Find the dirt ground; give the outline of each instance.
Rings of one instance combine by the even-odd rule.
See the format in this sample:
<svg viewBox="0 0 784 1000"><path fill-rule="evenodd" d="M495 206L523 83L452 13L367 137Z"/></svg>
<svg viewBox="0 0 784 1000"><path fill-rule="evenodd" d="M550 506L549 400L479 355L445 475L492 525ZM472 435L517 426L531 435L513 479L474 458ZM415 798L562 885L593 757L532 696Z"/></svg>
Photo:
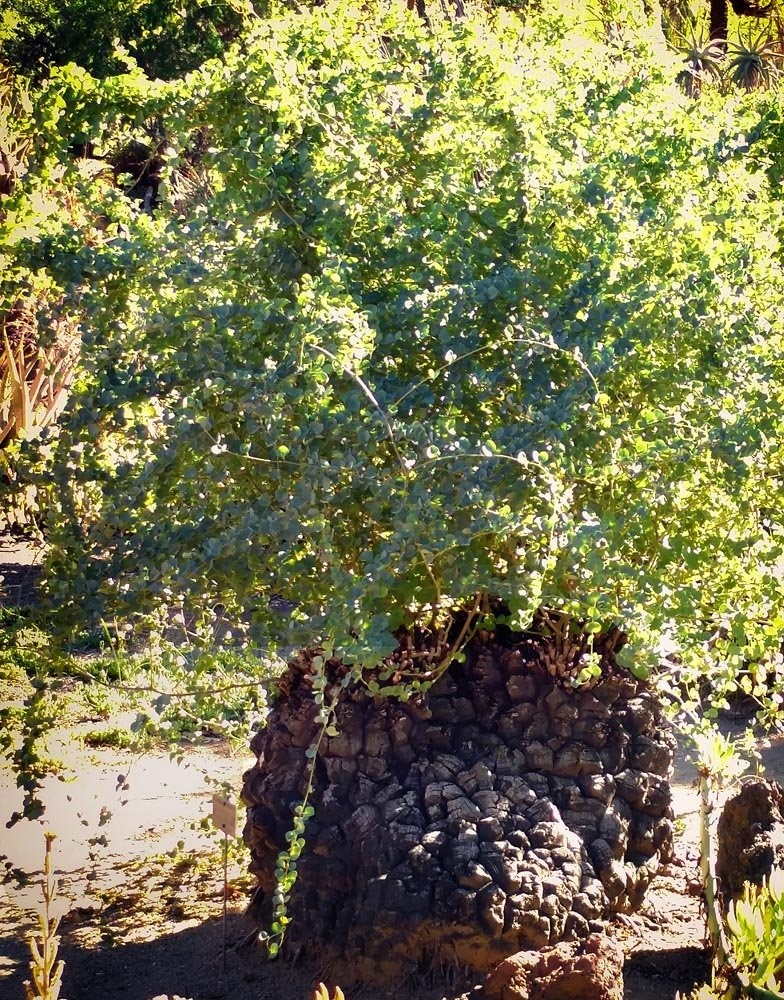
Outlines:
<svg viewBox="0 0 784 1000"><path fill-rule="evenodd" d="M303 954L295 964L264 961L244 912L252 886L240 841L231 841L228 864L228 913L225 954L223 946L223 873L221 835L203 829L217 786L238 790L249 757L232 755L224 744L186 749L180 763L159 752L136 757L116 748L86 748L75 727L55 733L53 755L63 762L60 773L47 781L43 796L48 808L42 821L24 821L0 832L0 850L13 870L0 895L0 1000L21 1000L29 957L25 941L41 898L40 879L45 829L58 833L53 852L60 883L56 908L62 917L60 957L66 960L61 1000L148 1000L170 998L253 1000L309 1000L316 980L339 982L335 970L318 967ZM616 918L608 928L627 953L624 976L626 1000L669 1000L708 978L698 870L698 803L693 766L681 751L672 783L677 836L675 860L655 879L640 914ZM23 595L34 581L34 553L0 539L0 574ZM389 994L400 1000L434 1000L459 996L471 983L426 986L401 983ZM6 765L0 773L0 798L4 821L22 800ZM762 753L768 775L784 781L784 739L778 739ZM349 996L381 997L376 987ZM724 723L729 732L743 729L738 720ZM109 723L117 728L130 720L115 717Z"/></svg>

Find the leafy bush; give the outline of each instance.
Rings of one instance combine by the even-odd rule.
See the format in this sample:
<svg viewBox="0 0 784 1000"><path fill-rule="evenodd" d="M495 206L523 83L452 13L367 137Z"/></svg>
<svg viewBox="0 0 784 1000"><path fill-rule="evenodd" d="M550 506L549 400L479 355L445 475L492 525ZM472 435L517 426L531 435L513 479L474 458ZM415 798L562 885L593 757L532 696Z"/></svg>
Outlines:
<svg viewBox="0 0 784 1000"><path fill-rule="evenodd" d="M367 13L343 4L270 17L238 46L181 81L149 83L140 74L101 83L68 70L51 81L35 103L42 130L37 169L58 172L101 226L93 244L63 221L46 245L21 237L14 258L61 290L64 306L82 316L84 356L51 465L58 487L50 522L49 595L65 612L94 619L176 606L213 608L268 641L321 643L361 668L389 652L396 629L422 626L445 635L460 608L472 609L464 639L502 599L511 624L526 627L540 605L566 611L594 632L618 621L629 635L626 663L648 673L661 658L663 637L681 680L713 668L719 696L747 660L774 662L784 632L781 450L784 380L780 302L784 290L775 177L781 104L776 94L685 100L668 57L628 28L593 38L561 12L520 21L506 15L425 26L403 11ZM155 215L140 212L69 157L75 140L101 148L136 130L160 135L163 179ZM200 197L183 200L179 169L199 141Z"/></svg>
<svg viewBox="0 0 784 1000"><path fill-rule="evenodd" d="M748 91L771 86L780 73L775 60L779 58L778 44L764 30L753 37L750 32L745 38L739 35L738 40L728 46L729 63L727 68L730 78L735 85L744 88Z"/></svg>
<svg viewBox="0 0 784 1000"><path fill-rule="evenodd" d="M98 76L105 76L124 71L123 63L114 50L118 42L130 48L144 70L154 77L171 78L196 67L206 59L219 55L228 40L236 36L242 25L242 4L221 0L174 5L163 0L144 0L140 3L129 3L124 0L56 0L9 0L0 21L0 58L18 71L40 77L46 75L49 67L74 62Z"/></svg>

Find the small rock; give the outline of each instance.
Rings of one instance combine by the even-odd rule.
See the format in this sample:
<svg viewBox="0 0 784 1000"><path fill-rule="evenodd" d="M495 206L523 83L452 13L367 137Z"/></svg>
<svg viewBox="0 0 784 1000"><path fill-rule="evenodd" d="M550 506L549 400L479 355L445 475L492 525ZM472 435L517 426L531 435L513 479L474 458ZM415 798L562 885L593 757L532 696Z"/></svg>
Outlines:
<svg viewBox="0 0 784 1000"><path fill-rule="evenodd" d="M625 707L625 713L628 726L634 734L649 732L653 724L654 718L654 712L650 697L642 695L628 700Z"/></svg>
<svg viewBox="0 0 784 1000"><path fill-rule="evenodd" d="M451 705L453 717L458 724L468 722L476 718L476 713L472 703L468 698L456 698L452 701Z"/></svg>
<svg viewBox="0 0 784 1000"><path fill-rule="evenodd" d="M583 940L576 942L564 942L542 951L522 951L501 962L489 975L482 988L482 1000L623 1000L623 951L617 943L600 934L593 934Z"/></svg>
<svg viewBox="0 0 784 1000"><path fill-rule="evenodd" d="M469 820L475 822L479 820L482 816L480 808L469 799L461 795L460 797L451 800L447 802L447 810L450 821L457 819Z"/></svg>
<svg viewBox="0 0 784 1000"><path fill-rule="evenodd" d="M608 897L611 901L626 893L629 888L629 875L625 865L621 862L617 860L613 860L600 874L600 878Z"/></svg>
<svg viewBox="0 0 784 1000"><path fill-rule="evenodd" d="M453 921L458 924L472 925L476 919L476 893L462 888L458 888L453 891L446 901L448 911L450 911Z"/></svg>
<svg viewBox="0 0 784 1000"><path fill-rule="evenodd" d="M359 755L356 762L359 770L374 782L383 780L387 776L388 770L386 762L383 758L371 757L364 755Z"/></svg>
<svg viewBox="0 0 784 1000"><path fill-rule="evenodd" d="M640 735L635 739L630 763L633 768L665 776L669 774L672 763L674 748L674 741L665 743L661 740L661 736L655 741L646 736Z"/></svg>
<svg viewBox="0 0 784 1000"><path fill-rule="evenodd" d="M498 886L489 885L477 894L477 908L480 919L492 937L500 937L504 932L506 895Z"/></svg>
<svg viewBox="0 0 784 1000"><path fill-rule="evenodd" d="M567 744L558 754L555 763L554 774L563 777L574 778L584 775L599 775L602 769L601 759L595 749L579 743Z"/></svg>
<svg viewBox="0 0 784 1000"><path fill-rule="evenodd" d="M579 784L580 788L587 797L595 799L608 805L612 801L615 794L615 783L612 775L602 774L588 774L581 777Z"/></svg>
<svg viewBox="0 0 784 1000"><path fill-rule="evenodd" d="M595 919L601 915L601 905L597 905L596 899L591 897L590 893L580 892L573 897L572 904L573 911L583 917L587 924L588 920Z"/></svg>
<svg viewBox="0 0 784 1000"><path fill-rule="evenodd" d="M524 808L533 805L536 801L537 796L524 779L520 777L509 775L503 775L498 779L497 788L508 800L519 807Z"/></svg>
<svg viewBox="0 0 784 1000"><path fill-rule="evenodd" d="M365 803L359 807L346 819L340 825L346 837L349 842L359 842L378 827L378 812L374 806Z"/></svg>
<svg viewBox="0 0 784 1000"><path fill-rule="evenodd" d="M467 865L469 862L477 860L479 856L478 836L474 832L474 838L463 837L457 836L449 841L443 855L445 867L449 870L456 870Z"/></svg>
<svg viewBox="0 0 784 1000"><path fill-rule="evenodd" d="M478 806L484 815L492 817L502 815L508 812L510 804L508 799L499 792L492 790L481 790L474 793L471 800Z"/></svg>
<svg viewBox="0 0 784 1000"><path fill-rule="evenodd" d="M564 934L567 939L578 939L587 937L590 932L589 922L579 913L573 910L567 915L564 927Z"/></svg>
<svg viewBox="0 0 784 1000"><path fill-rule="evenodd" d="M527 810L526 813L527 818L534 824L543 823L561 823L561 818L560 813L554 804L545 798L537 798Z"/></svg>
<svg viewBox="0 0 784 1000"><path fill-rule="evenodd" d="M480 840L484 842L490 842L500 840L503 836L503 829L498 819L493 816L484 816L477 824L477 830Z"/></svg>
<svg viewBox="0 0 784 1000"><path fill-rule="evenodd" d="M540 901L536 907L524 910L519 910L514 906L510 912L508 907L505 915L510 931L517 936L519 941L537 949L545 948L550 944L551 924L549 919L540 912ZM510 901L518 900L521 896L510 897Z"/></svg>
<svg viewBox="0 0 784 1000"><path fill-rule="evenodd" d="M429 830L422 835L421 842L423 848L432 854L438 854L441 849L447 841L448 838L446 832L441 830Z"/></svg>
<svg viewBox="0 0 784 1000"><path fill-rule="evenodd" d="M468 770L460 773L457 777L456 781L468 796L472 796L477 792L492 791L494 774L484 762L478 761Z"/></svg>
<svg viewBox="0 0 784 1000"><path fill-rule="evenodd" d="M615 857L622 857L626 849L626 843L632 819L631 810L625 801L618 799L608 806L599 824L598 829L599 836L613 847L613 853Z"/></svg>
<svg viewBox="0 0 784 1000"><path fill-rule="evenodd" d="M552 749L544 744L534 740L534 742L528 744L525 753L525 761L528 767L533 771L537 771L541 774L552 774L554 767L554 755Z"/></svg>
<svg viewBox="0 0 784 1000"><path fill-rule="evenodd" d="M525 853L529 851L531 847L531 843L526 834L522 829L513 829L508 835L508 842L522 852Z"/></svg>
<svg viewBox="0 0 784 1000"><path fill-rule="evenodd" d="M617 795L625 800L635 809L651 815L662 815L670 805L671 795L669 784L666 779L658 775L639 771L629 768L616 774L615 778Z"/></svg>
<svg viewBox="0 0 784 1000"><path fill-rule="evenodd" d="M491 760L493 769L498 776L519 776L526 770L524 753L519 749L514 747L504 746L500 746L495 752Z"/></svg>
<svg viewBox="0 0 784 1000"><path fill-rule="evenodd" d="M525 702L531 702L537 697L537 686L535 678L531 674L511 675L506 684L507 691L511 700L516 703Z"/></svg>
<svg viewBox="0 0 784 1000"><path fill-rule="evenodd" d="M491 876L482 864L471 861L466 866L464 871L457 876L457 880L459 885L465 888L476 890L481 889L493 881Z"/></svg>

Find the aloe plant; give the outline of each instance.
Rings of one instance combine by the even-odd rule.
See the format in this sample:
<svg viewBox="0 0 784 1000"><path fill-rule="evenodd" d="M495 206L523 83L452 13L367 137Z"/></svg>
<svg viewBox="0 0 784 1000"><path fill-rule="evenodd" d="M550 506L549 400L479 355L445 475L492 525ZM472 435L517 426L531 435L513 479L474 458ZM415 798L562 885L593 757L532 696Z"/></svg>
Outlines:
<svg viewBox="0 0 784 1000"><path fill-rule="evenodd" d="M55 419L64 407L78 348L77 340L70 329L62 327L55 328L51 345L44 349L40 344L33 316L37 304L34 295L15 302L11 299L0 316L0 448L12 439L34 436ZM32 142L31 103L26 91L9 70L0 65L0 219L3 218L4 197L11 195L17 183L26 174L26 160Z"/></svg>
<svg viewBox="0 0 784 1000"><path fill-rule="evenodd" d="M677 81L688 97L695 98L699 96L704 82L711 79L717 82L721 79L721 66L724 54L722 45L714 39L704 40L692 27L685 44L676 48L684 57L685 66L678 76Z"/></svg>
<svg viewBox="0 0 784 1000"><path fill-rule="evenodd" d="M10 194L18 178L26 172L26 159L33 140L29 135L21 135L13 125L19 114L28 115L32 108L29 96L24 88L15 78L11 71L0 64L0 197Z"/></svg>
<svg viewBox="0 0 784 1000"><path fill-rule="evenodd" d="M6 322L0 342L0 447L13 438L34 436L56 419L65 405L78 349L76 337L69 334L55 340L48 350L36 346L20 332L12 344Z"/></svg>
<svg viewBox="0 0 784 1000"><path fill-rule="evenodd" d="M778 76L780 71L776 61L781 55L774 42L764 30L755 35L748 34L745 40L740 35L738 41L730 44L728 50L729 61L727 67L728 76L735 85L743 88L748 92L758 89L768 89Z"/></svg>

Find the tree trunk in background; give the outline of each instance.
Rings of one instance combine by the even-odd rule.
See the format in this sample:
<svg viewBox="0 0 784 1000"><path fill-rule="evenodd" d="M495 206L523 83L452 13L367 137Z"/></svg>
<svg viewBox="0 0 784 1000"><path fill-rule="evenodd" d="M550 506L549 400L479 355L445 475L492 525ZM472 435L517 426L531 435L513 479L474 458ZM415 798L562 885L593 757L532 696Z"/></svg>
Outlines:
<svg viewBox="0 0 784 1000"><path fill-rule="evenodd" d="M728 31L728 0L710 0L710 39L719 42L722 46L726 46Z"/></svg>
<svg viewBox="0 0 784 1000"><path fill-rule="evenodd" d="M728 0L710 0L710 38L725 46L728 34ZM773 8L773 3L758 4L749 0L729 0L735 15L758 18L764 18L768 16Z"/></svg>

